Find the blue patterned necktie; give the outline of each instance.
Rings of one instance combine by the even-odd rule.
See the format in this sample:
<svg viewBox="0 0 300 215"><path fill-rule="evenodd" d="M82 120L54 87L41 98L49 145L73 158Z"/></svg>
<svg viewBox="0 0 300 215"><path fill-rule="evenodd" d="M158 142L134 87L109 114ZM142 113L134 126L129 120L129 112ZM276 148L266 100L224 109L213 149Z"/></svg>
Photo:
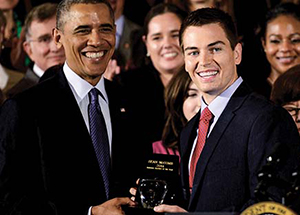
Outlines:
<svg viewBox="0 0 300 215"><path fill-rule="evenodd" d="M105 121L99 104L98 97L100 94L104 98L100 91L93 87L89 93L90 102L89 107L89 116L90 134L93 144L96 155L102 175L106 194L107 199L109 199L109 186L110 166L110 159L109 144L107 131Z"/></svg>

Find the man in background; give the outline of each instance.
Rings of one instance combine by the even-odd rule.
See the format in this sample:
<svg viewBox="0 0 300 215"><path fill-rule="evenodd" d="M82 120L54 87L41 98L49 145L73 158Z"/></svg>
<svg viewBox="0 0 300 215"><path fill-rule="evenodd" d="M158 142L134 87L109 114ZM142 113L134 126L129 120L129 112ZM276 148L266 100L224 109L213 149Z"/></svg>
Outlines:
<svg viewBox="0 0 300 215"><path fill-rule="evenodd" d="M44 73L47 69L53 66L64 63L65 59L64 48L57 48L53 40L52 35L52 31L55 27L56 21L56 14L57 4L53 3L45 3L40 5L33 8L29 13L26 18L24 28L26 39L23 45L25 51L33 63L27 70L24 78L11 89L9 90L8 95L10 97L16 94L37 84Z"/></svg>

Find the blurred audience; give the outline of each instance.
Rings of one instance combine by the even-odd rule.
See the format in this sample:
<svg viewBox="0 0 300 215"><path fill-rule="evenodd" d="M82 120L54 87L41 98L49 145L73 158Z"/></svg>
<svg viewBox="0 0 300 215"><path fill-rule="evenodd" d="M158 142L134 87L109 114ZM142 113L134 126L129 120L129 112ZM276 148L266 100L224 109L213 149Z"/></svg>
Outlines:
<svg viewBox="0 0 300 215"><path fill-rule="evenodd" d="M194 83L191 80L190 75L184 70L182 70L173 77L168 85L165 90L166 119L166 122L163 131L162 136L162 140L154 142L152 145L153 149L153 153L160 154L167 154L180 156L178 148L179 148L178 142L180 133L182 129L186 124L199 110L201 106L201 93Z"/></svg>
<svg viewBox="0 0 300 215"><path fill-rule="evenodd" d="M118 66L120 66L122 70L126 70L126 67L130 58L131 58L131 49L132 51L131 45L132 47L131 36L132 32L142 28L141 27L141 26L133 22L126 17L123 12L124 12L124 8L125 0L109 0L110 3L114 11L116 27L116 43L114 57L117 61Z"/></svg>
<svg viewBox="0 0 300 215"><path fill-rule="evenodd" d="M25 51L33 63L27 70L24 78L17 84L8 92L8 96L10 97L38 83L40 78L48 68L59 64L63 64L65 60L65 56L63 48L58 49L53 40L52 35L52 29L54 29L56 24L56 12L57 4L53 3L45 3L40 5L33 8L30 12L26 18L25 23L24 29L26 37L26 41L22 44Z"/></svg>
<svg viewBox="0 0 300 215"><path fill-rule="evenodd" d="M290 114L295 122L297 126L300 135L300 65L296 65L288 70L277 78L272 88L271 97L271 99L274 103L284 107Z"/></svg>
<svg viewBox="0 0 300 215"><path fill-rule="evenodd" d="M11 89L14 85L22 79L24 75L23 74L5 67L6 66L4 66L0 64L0 89L2 92L2 101L4 101L6 97L7 91ZM3 44L5 31L6 21L5 17L1 10L0 11L0 45L2 46ZM0 56L3 55L2 50L1 48L0 51Z"/></svg>
<svg viewBox="0 0 300 215"><path fill-rule="evenodd" d="M129 116L130 121L130 125L132 129L134 138L137 143L137 148L146 153L152 154L152 143L162 138L162 132L165 122L165 109L164 90L174 75L180 71L183 67L184 61L179 42L179 30L186 13L174 5L161 3L155 6L150 10L145 19L144 30L142 38L146 46L147 54L147 62L141 67L133 70L129 70L116 76L116 80L120 82L124 88L124 92L127 98L126 110Z"/></svg>
<svg viewBox="0 0 300 215"><path fill-rule="evenodd" d="M25 3L27 1L11 0L0 0L0 7L4 12L7 22L5 33L5 41L3 45L3 53L1 57L1 63L8 68L17 70L17 71L25 73L27 67L25 63L26 54L22 48L22 44L25 39L24 32L23 34L22 28L24 17L27 13L29 9Z"/></svg>
<svg viewBox="0 0 300 215"><path fill-rule="evenodd" d="M261 27L259 35L260 35L262 44L266 57L267 61L270 66L269 72L261 76L264 81L262 85L257 85L257 91L269 98L270 96L272 86L276 80L280 75L284 73L290 68L300 63L300 8L298 5L291 3L283 3L277 5L266 14L266 17Z"/></svg>

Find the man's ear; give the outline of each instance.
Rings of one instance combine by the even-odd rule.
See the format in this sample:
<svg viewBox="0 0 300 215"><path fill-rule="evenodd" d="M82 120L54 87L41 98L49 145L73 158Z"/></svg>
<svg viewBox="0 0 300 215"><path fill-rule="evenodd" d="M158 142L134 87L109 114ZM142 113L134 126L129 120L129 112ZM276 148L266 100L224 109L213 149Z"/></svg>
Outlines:
<svg viewBox="0 0 300 215"><path fill-rule="evenodd" d="M58 49L62 47L63 46L61 42L62 34L62 32L56 28L55 27L52 31L52 33L53 39Z"/></svg>
<svg viewBox="0 0 300 215"><path fill-rule="evenodd" d="M242 57L242 45L243 44L239 43L235 46L234 52L235 64L238 65L241 63Z"/></svg>
<svg viewBox="0 0 300 215"><path fill-rule="evenodd" d="M23 43L23 48L26 53L31 60L34 61L34 59L32 59L32 51L31 47L30 42L25 40Z"/></svg>

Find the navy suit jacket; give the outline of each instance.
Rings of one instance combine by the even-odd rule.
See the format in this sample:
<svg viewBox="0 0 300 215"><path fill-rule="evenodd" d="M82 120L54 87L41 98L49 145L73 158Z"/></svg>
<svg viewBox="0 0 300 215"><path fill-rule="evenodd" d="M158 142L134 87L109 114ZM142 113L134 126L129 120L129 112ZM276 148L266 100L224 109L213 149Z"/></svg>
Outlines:
<svg viewBox="0 0 300 215"><path fill-rule="evenodd" d="M197 164L193 187L191 196L188 187L188 166L189 158L193 143L196 137L196 132L200 116L200 112L190 121L181 133L180 146L182 158L181 165L182 181L184 189L185 197L189 201L187 210L201 212L206 211L228 211L239 212L255 202L254 190L258 183L257 174L260 169L266 162L266 158L272 151L276 144L281 143L288 149L289 156L282 169L283 174L279 173L283 179L289 180L291 176L291 172L295 170L299 162L298 158L300 154L299 149L300 143L299 136L294 123L290 115L283 108L274 106L271 102L251 92L244 82L238 88L229 101L226 107L217 122L205 144L204 148ZM280 192L275 191L274 198L280 202Z"/></svg>
<svg viewBox="0 0 300 215"><path fill-rule="evenodd" d="M0 115L0 214L20 213L25 214L87 214L89 206L101 204L106 200L101 174L90 136L79 108L61 68L57 69L50 78L8 100L3 106ZM105 80L105 87L108 94L113 136L112 145L112 197L116 195L129 194L130 185L127 186L126 182L130 175L127 159L130 155L126 153L128 146L123 142L120 126L122 126L122 117L121 106L118 92L112 82Z"/></svg>

